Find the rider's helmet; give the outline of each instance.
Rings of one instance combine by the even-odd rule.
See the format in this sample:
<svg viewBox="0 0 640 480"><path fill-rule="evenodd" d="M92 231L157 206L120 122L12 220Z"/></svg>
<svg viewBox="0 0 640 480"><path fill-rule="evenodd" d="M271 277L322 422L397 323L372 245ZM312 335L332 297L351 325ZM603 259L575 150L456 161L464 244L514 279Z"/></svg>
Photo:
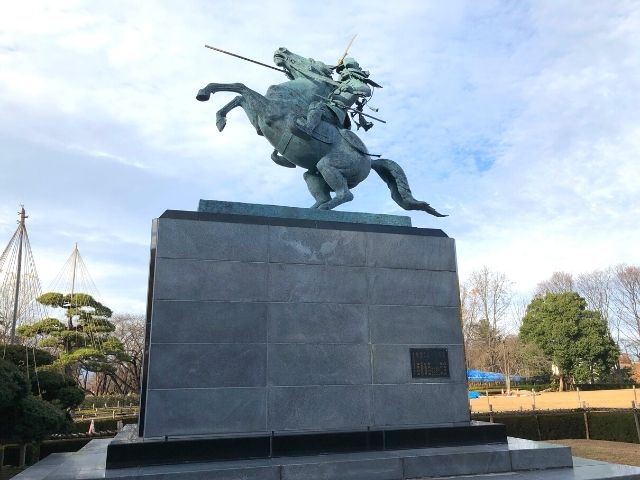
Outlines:
<svg viewBox="0 0 640 480"><path fill-rule="evenodd" d="M369 76L369 71L363 71L360 67L358 63L354 58L350 57L345 57L343 61L336 70L340 73L344 73L353 74L358 76L365 77L365 78Z"/></svg>

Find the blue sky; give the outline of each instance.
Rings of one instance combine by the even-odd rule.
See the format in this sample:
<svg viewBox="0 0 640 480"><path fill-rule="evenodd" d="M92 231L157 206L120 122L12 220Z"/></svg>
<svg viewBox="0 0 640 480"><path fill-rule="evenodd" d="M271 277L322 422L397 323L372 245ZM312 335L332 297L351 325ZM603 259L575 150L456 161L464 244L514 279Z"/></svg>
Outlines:
<svg viewBox="0 0 640 480"><path fill-rule="evenodd" d="M369 149L403 165L416 197L451 215L446 220L411 212L414 226L441 228L456 240L461 277L484 265L507 274L524 295L554 271L565 270L575 274L620 263L639 264L640 174L640 3L636 1L470 1L328 2L311 9L308 2L258 1L105 2L59 1L13 1L0 16L0 240L7 241L15 228L19 203L25 204L34 255L45 290L77 243L106 304L121 312L144 312L151 219L168 209L196 210L199 198L301 206L313 204L299 169L283 169L270 161L271 147L255 133L240 109L229 114L226 130L219 134L214 125L215 112L235 94L218 94L208 104L195 101L196 90L210 82L241 82L260 92L284 80L281 74L204 49L206 43L269 63L276 48L284 46L299 54L334 63L352 36L358 34L350 52L383 88L372 100L386 122L361 135ZM354 190L355 200L338 209L404 215L392 201L384 183L373 174Z"/></svg>

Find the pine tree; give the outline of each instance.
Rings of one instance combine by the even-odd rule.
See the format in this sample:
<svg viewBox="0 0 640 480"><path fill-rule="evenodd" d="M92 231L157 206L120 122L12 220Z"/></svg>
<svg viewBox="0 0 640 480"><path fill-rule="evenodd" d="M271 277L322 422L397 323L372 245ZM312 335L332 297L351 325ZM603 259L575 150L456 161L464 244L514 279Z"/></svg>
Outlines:
<svg viewBox="0 0 640 480"><path fill-rule="evenodd" d="M22 337L37 338L38 346L53 348L58 352L58 358L50 365L54 368L63 368L68 375L77 374L81 371L109 373L115 372L115 363L128 360L123 346L119 339L113 335L116 326L109 320L113 311L86 293L63 294L51 291L38 297L37 301L43 305L56 309L61 308L65 310L65 322L49 316L35 323L21 326L18 332Z"/></svg>

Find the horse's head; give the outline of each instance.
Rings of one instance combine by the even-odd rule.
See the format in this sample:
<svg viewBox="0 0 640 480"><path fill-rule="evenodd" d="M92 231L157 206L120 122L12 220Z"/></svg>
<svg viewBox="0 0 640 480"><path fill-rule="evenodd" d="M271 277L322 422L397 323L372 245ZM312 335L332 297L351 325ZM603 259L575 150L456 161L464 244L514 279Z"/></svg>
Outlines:
<svg viewBox="0 0 640 480"><path fill-rule="evenodd" d="M287 48L282 47L277 49L274 55L274 61L277 66L284 68L287 72L287 77L291 79L304 78L309 78L309 72L318 76L325 76L331 78L331 67L320 61L315 60L311 58L305 58L289 51Z"/></svg>

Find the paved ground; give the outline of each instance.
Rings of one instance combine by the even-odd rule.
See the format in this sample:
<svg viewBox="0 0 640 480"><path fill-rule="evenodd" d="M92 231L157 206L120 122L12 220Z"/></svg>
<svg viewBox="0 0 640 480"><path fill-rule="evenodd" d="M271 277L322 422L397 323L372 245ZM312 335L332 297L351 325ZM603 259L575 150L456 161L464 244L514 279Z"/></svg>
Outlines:
<svg viewBox="0 0 640 480"><path fill-rule="evenodd" d="M582 392L537 392L535 396L535 405L537 410L556 409L570 409L582 407L582 402L586 402L588 408L631 408L631 403L635 398L640 402L640 389L624 389L620 390L605 390ZM492 395L488 397L483 396L477 399L471 399L470 403L472 412L488 412L490 403L494 412L506 411L531 410L534 402L534 397L531 391L514 391L512 396Z"/></svg>
<svg viewBox="0 0 640 480"><path fill-rule="evenodd" d="M553 443L565 445L571 447L573 455L590 459L636 466L640 466L640 444L594 440L576 439L564 439L560 440L546 441L549 443Z"/></svg>

